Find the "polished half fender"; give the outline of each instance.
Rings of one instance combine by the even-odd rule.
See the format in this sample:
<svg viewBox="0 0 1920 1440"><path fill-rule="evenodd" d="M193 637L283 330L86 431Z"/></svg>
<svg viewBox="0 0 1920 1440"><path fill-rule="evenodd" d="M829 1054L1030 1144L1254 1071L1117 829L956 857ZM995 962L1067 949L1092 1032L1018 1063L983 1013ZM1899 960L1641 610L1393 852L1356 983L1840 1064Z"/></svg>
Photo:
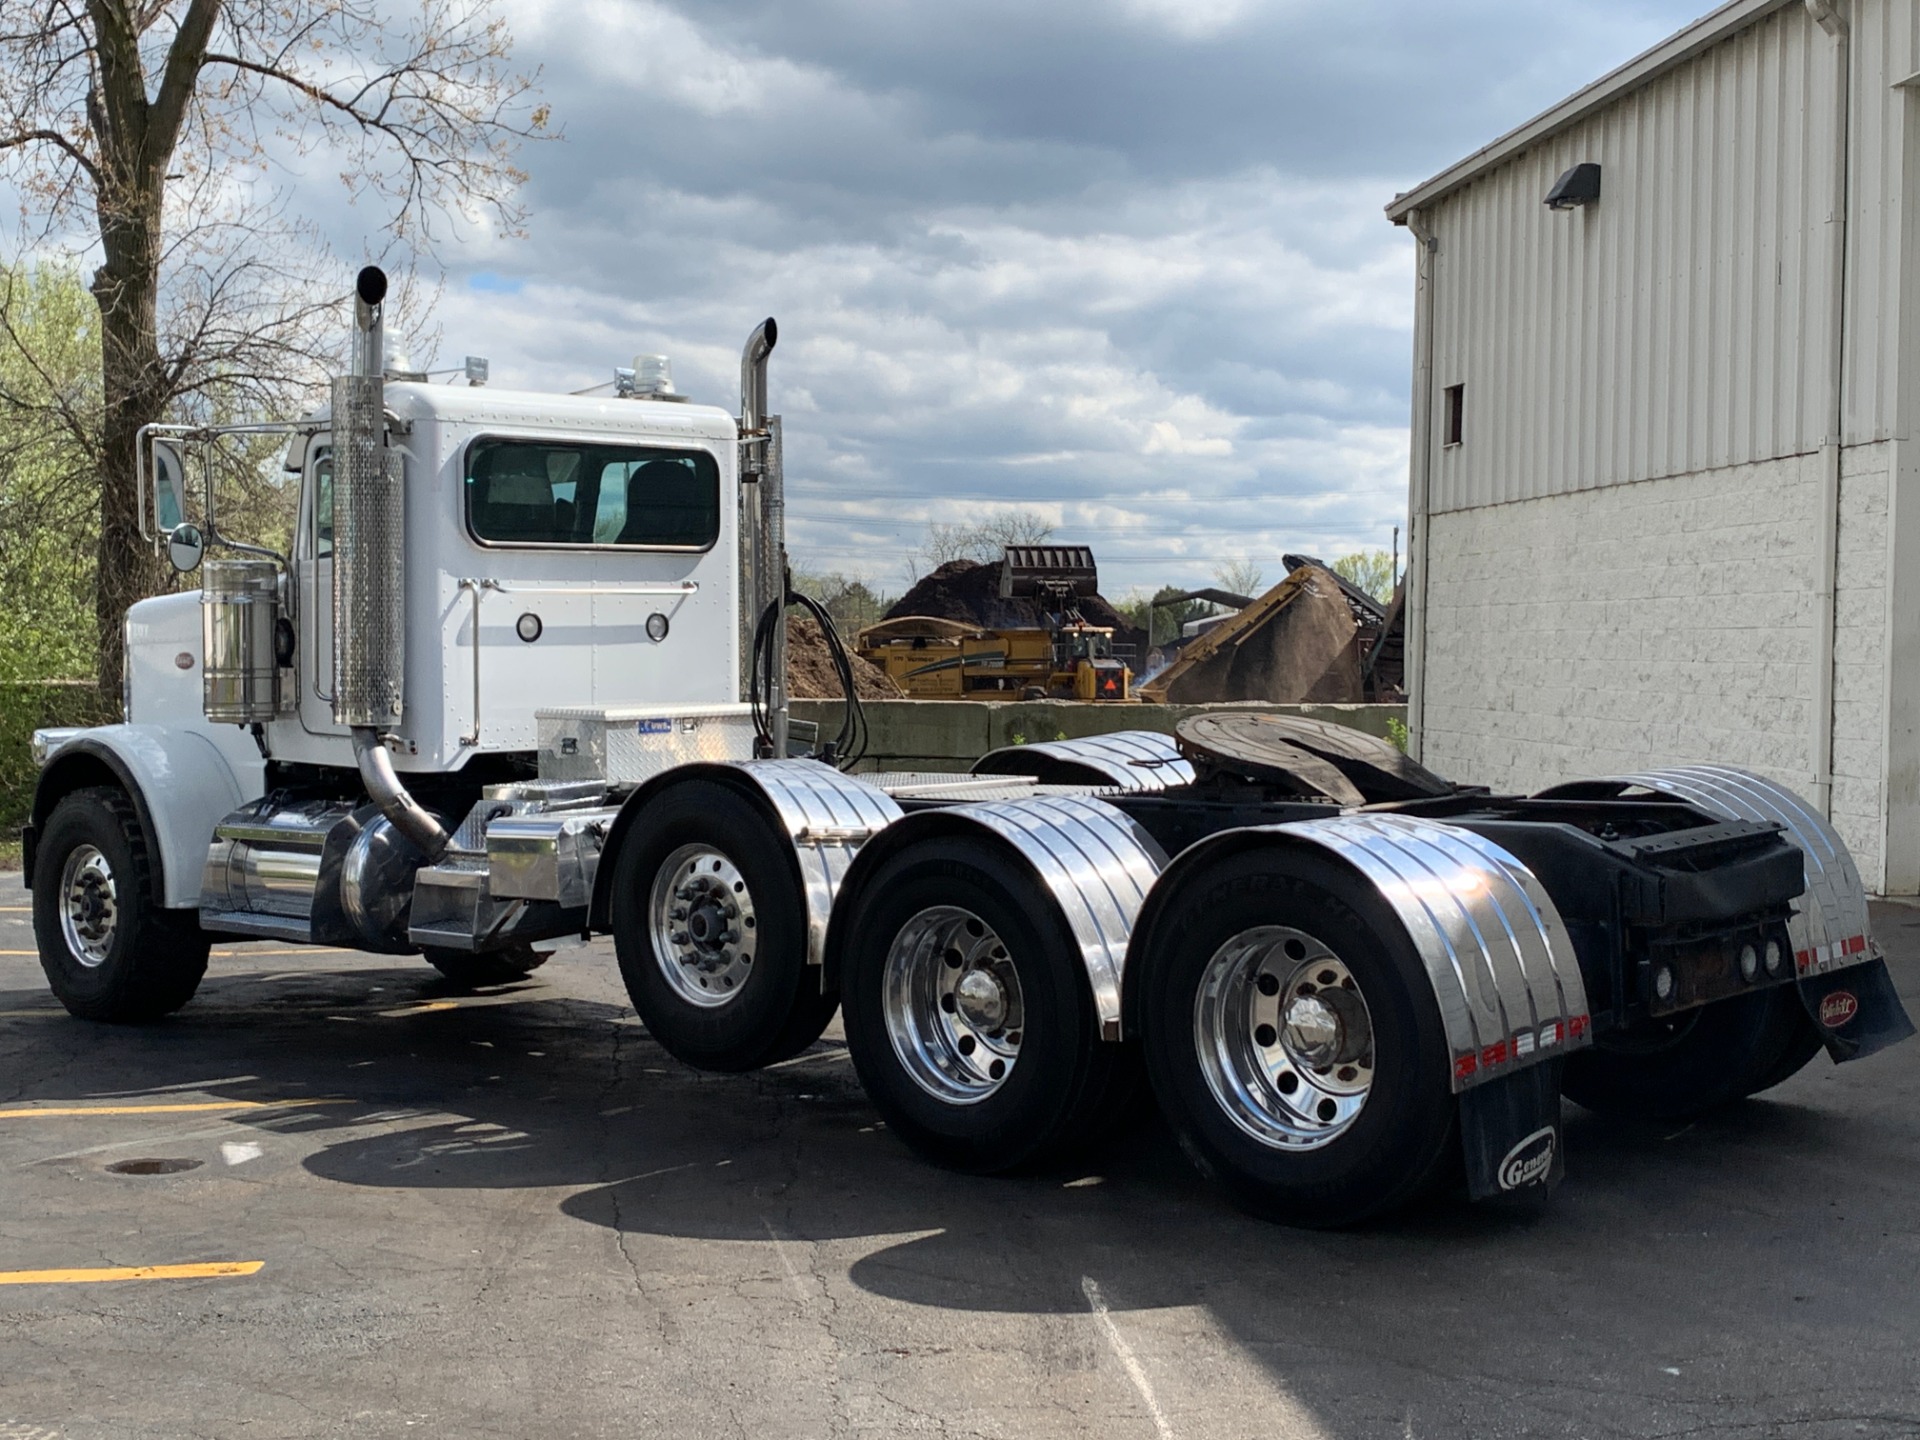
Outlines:
<svg viewBox="0 0 1920 1440"><path fill-rule="evenodd" d="M1871 938L1865 887L1844 843L1829 823L1788 788L1737 767L1698 765L1572 782L1542 792L1540 798L1581 797L1618 793L1637 788L1684 801L1722 819L1753 821L1780 825L1805 858L1806 899L1788 925L1801 978L1880 959L1880 951Z"/></svg>
<svg viewBox="0 0 1920 1440"><path fill-rule="evenodd" d="M1160 732L1140 730L1118 732L1083 738L1005 747L991 752L973 765L973 774L1028 775L1044 783L1101 783L1128 793L1156 792L1194 781L1194 766L1179 750L1173 738Z"/></svg>
<svg viewBox="0 0 1920 1440"><path fill-rule="evenodd" d="M1521 861L1494 843L1470 831L1423 818L1386 814L1355 814L1222 832L1185 850L1162 878L1136 928L1134 945L1150 948L1166 907L1184 880L1238 853L1266 846L1314 846L1338 858L1373 886L1399 920L1421 960L1433 991L1451 1054L1451 1087L1461 1092L1591 1044L1589 1008L1571 937L1543 885ZM1140 1024L1138 992L1129 992L1127 1012L1129 1034ZM1143 973L1136 953L1129 971Z"/></svg>
<svg viewBox="0 0 1920 1440"><path fill-rule="evenodd" d="M790 841L807 917L807 952L809 964L821 965L826 954L828 928L836 897L855 858L867 841L899 820L903 811L887 793L815 760L787 759L679 766L654 778L628 798L613 824L597 873L591 915L597 929L610 925L612 862L636 816L666 788L696 778L729 786L753 802Z"/></svg>
<svg viewBox="0 0 1920 1440"><path fill-rule="evenodd" d="M1789 923L1800 995L1825 1047L1836 1062L1863 1058L1915 1033L1887 973L1882 953L1871 933L1866 890L1848 849L1829 822L1786 787L1738 767L1698 765L1569 783L1542 793L1544 797L1614 795L1636 787L1681 800L1720 818L1777 824L1804 855L1805 892Z"/></svg>
<svg viewBox="0 0 1920 1440"><path fill-rule="evenodd" d="M986 837L1020 862L1050 893L1077 944L1104 1040L1121 1039L1121 1000L1127 952L1134 921L1166 862L1165 854L1146 831L1120 810L1097 800L1075 797L1045 797L917 812L900 820L860 853L842 887L827 950L829 966L836 969L847 942L848 919L864 887L886 861L915 842L938 836Z"/></svg>

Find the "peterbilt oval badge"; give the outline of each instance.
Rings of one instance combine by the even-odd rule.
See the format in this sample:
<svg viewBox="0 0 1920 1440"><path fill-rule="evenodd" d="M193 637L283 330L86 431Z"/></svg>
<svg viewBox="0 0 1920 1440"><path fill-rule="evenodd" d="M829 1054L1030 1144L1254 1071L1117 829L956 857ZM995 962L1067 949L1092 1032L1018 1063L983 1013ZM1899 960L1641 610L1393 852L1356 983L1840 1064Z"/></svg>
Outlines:
<svg viewBox="0 0 1920 1440"><path fill-rule="evenodd" d="M1544 1182L1550 1174L1555 1153L1556 1131L1550 1126L1530 1134L1511 1148L1498 1166L1497 1181L1502 1191L1509 1191Z"/></svg>
<svg viewBox="0 0 1920 1440"><path fill-rule="evenodd" d="M1852 1020L1859 1010L1859 1002L1853 993L1841 989L1828 995L1820 1002L1819 1019L1824 1028L1839 1029Z"/></svg>
<svg viewBox="0 0 1920 1440"><path fill-rule="evenodd" d="M184 671L193 668L194 662L194 656L189 652L178 652L174 658L174 662L177 668Z"/></svg>

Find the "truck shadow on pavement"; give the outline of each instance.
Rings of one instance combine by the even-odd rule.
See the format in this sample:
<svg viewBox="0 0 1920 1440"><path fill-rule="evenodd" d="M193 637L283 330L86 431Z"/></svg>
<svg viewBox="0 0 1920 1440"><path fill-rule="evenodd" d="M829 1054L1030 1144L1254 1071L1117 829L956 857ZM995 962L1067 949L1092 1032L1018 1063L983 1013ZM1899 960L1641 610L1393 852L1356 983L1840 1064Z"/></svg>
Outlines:
<svg viewBox="0 0 1920 1440"><path fill-rule="evenodd" d="M1807 1350L1806 1337L1836 1323L1895 1337L1908 1326L1907 1270L1873 1264L1883 1221L1859 1214L1910 1161L1914 1124L1882 1103L1870 1118L1837 1105L1820 1074L1686 1128L1610 1125L1568 1108L1569 1182L1544 1207L1474 1207L1455 1197L1359 1231L1309 1234L1237 1213L1190 1168L1145 1100L1130 1123L1080 1157L1039 1174L1000 1179L952 1175L923 1164L885 1131L858 1086L843 1046L829 1039L786 1065L746 1076L704 1076L668 1058L622 1006L560 995L539 981L465 997L411 967L212 980L203 999L166 1025L130 1031L57 1019L12 1030L4 1057L15 1099L74 1098L79 1075L93 1098L152 1096L179 1086L238 1100L334 1100L342 1103L242 1114L236 1120L313 1146L301 1163L315 1178L354 1187L483 1190L553 1189L560 1214L641 1242L649 1236L747 1243L802 1255L814 1274L888 1300L963 1312L1084 1315L1095 1292L1117 1313L1196 1306L1320 1414L1339 1412L1343 1385L1368 1385L1388 1408L1432 1390L1432 1370L1479 1371L1496 1390L1565 1387L1554 1368L1576 1354L1581 1386L1632 1389L1662 1366L1736 1343L1791 1384L1813 1385L1825 1361ZM46 996L0 992L0 1008L46 1004Z"/></svg>

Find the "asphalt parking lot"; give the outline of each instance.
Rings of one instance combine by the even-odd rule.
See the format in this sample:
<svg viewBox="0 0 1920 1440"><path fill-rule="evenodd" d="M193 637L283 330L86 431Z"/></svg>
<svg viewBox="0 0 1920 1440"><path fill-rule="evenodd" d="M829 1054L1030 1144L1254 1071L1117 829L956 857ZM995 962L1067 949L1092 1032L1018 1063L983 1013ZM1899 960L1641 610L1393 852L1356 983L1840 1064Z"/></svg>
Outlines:
<svg viewBox="0 0 1920 1440"><path fill-rule="evenodd" d="M1569 1111L1569 1181L1545 1209L1438 1208L1360 1233L1310 1235L1244 1219L1196 1179L1151 1116L1074 1166L1012 1181L957 1178L921 1166L877 1124L833 1031L809 1054L753 1077L703 1077L664 1056L630 1014L606 943L564 949L526 984L473 996L453 993L423 961L222 945L198 999L167 1025L128 1031L70 1020L45 991L17 873L0 880L0 1440L218 1436L1163 1437L1832 1436L1920 1434L1920 1042L1845 1069L1820 1061L1768 1097L1688 1128L1620 1128ZM1920 912L1885 906L1875 915L1909 1004L1920 1014Z"/></svg>

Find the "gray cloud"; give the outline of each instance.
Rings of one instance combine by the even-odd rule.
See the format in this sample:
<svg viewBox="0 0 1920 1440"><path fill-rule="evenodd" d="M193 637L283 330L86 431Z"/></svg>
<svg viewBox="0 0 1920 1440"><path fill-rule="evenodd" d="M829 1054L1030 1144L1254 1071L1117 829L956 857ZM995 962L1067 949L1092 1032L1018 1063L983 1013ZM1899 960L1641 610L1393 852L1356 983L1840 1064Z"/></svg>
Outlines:
<svg viewBox="0 0 1920 1440"><path fill-rule="evenodd" d="M1300 3L1296 0L983 0L943 7L889 0L513 1L508 14L568 136L527 156L533 220L525 242L474 235L447 255L446 348L490 352L498 383L583 386L635 351L669 350L686 389L729 402L741 337L762 314L780 316L775 404L787 414L796 558L894 581L925 520L960 518L976 503L1033 503L1097 549L1109 588L1204 581L1217 560L1251 553L1276 573L1280 551L1382 545L1404 509L1411 247L1381 216L1385 200L1683 23L1692 13L1671 3Z"/></svg>

